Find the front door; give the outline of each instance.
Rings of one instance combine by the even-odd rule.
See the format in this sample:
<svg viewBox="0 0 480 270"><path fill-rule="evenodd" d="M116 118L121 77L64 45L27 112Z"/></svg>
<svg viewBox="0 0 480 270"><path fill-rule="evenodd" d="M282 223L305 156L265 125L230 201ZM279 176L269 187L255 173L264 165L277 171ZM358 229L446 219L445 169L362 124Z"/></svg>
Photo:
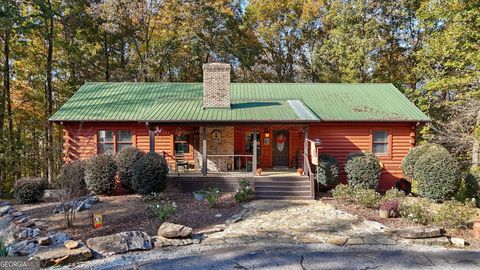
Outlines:
<svg viewBox="0 0 480 270"><path fill-rule="evenodd" d="M284 130L277 130L279 131L274 131L273 145L272 150L273 151L272 158L273 164L271 164L275 167L288 167L289 165L289 146L288 131Z"/></svg>

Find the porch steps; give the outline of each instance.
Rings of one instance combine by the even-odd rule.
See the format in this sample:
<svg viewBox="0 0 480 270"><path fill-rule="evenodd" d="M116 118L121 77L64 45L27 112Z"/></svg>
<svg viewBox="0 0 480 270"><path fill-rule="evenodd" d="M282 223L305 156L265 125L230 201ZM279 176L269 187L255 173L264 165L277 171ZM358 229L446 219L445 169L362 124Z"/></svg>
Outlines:
<svg viewBox="0 0 480 270"><path fill-rule="evenodd" d="M308 176L263 176L254 178L255 194L256 199L281 199L290 200L311 199L310 194L310 184Z"/></svg>

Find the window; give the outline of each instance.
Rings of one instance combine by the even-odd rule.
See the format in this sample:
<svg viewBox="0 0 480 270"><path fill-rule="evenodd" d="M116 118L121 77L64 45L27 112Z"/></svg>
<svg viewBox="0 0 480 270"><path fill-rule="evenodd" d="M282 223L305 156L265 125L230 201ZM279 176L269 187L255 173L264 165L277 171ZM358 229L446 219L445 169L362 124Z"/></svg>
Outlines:
<svg viewBox="0 0 480 270"><path fill-rule="evenodd" d="M110 130L100 130L98 133L98 152L99 154L107 152L112 153L114 152L114 131Z"/></svg>
<svg viewBox="0 0 480 270"><path fill-rule="evenodd" d="M99 154L107 152L108 153L117 153L123 149L128 148L133 146L132 139L132 131L124 130L119 130L115 132L114 130L99 130L98 133L98 152Z"/></svg>
<svg viewBox="0 0 480 270"><path fill-rule="evenodd" d="M389 150L388 139L388 132L384 130L380 130L376 131L373 131L373 135L372 150L374 154L388 154Z"/></svg>
<svg viewBox="0 0 480 270"><path fill-rule="evenodd" d="M189 136L188 134L185 134L181 135L175 135L175 153L189 153Z"/></svg>
<svg viewBox="0 0 480 270"><path fill-rule="evenodd" d="M117 135L116 140L117 138L117 152L121 151L122 149L129 148L133 146L132 141L132 133L131 131L119 130L118 132L117 130Z"/></svg>
<svg viewBox="0 0 480 270"><path fill-rule="evenodd" d="M253 133L247 131L246 136L245 153L249 154L253 154L253 142L254 136L253 138ZM260 134L257 132L257 153L258 155L260 152Z"/></svg>

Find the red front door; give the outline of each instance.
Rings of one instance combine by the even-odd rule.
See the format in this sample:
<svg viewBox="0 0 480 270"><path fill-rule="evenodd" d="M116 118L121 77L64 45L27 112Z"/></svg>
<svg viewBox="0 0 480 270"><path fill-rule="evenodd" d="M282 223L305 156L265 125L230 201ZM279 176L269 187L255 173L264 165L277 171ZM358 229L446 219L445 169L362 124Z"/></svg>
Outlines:
<svg viewBox="0 0 480 270"><path fill-rule="evenodd" d="M274 131L273 145L272 150L272 158L273 164L271 164L275 167L288 167L289 165L289 146L288 131L284 130L283 130Z"/></svg>

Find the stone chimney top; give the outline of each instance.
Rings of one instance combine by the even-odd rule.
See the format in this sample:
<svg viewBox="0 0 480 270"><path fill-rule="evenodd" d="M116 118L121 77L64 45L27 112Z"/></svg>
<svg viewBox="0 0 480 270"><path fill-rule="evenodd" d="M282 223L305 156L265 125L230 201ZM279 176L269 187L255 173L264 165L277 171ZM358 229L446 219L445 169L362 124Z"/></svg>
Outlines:
<svg viewBox="0 0 480 270"><path fill-rule="evenodd" d="M230 65L225 63L207 63L203 65L203 108L230 108Z"/></svg>

